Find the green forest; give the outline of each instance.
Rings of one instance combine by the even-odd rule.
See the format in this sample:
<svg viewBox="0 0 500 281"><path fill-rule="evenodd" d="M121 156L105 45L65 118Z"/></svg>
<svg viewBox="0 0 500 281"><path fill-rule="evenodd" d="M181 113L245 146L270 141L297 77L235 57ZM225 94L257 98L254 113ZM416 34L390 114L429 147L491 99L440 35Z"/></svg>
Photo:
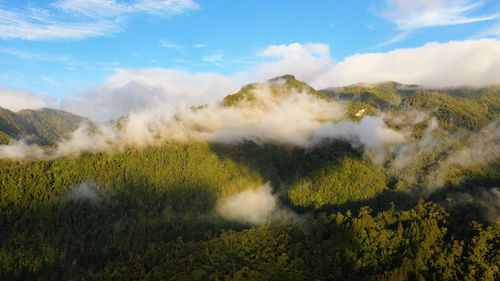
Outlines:
<svg viewBox="0 0 500 281"><path fill-rule="evenodd" d="M0 159L0 280L500 280L500 168L498 126L500 114L500 88L433 90L398 84L393 82L370 86L354 86L317 91L290 76L283 76L284 84L271 87L272 95L281 96L305 91L321 100L341 102L346 105L346 119L358 123L363 117L356 115L362 108L367 116L392 115L386 126L401 132L409 128L407 143L398 150L370 151L345 139L331 139L308 147L272 142L257 142L249 140L233 143L202 141L184 142L169 140L145 147L128 146L113 152L94 152L37 159ZM44 114L45 121L39 125L40 144L54 146L82 121L79 117L50 111L14 113L0 110L0 138L6 134L4 144L23 133L42 118L33 115ZM246 190L255 190L264 185L271 186L271 197L276 199L275 214L258 223L229 218L218 210L222 199L236 196ZM241 101L258 102L251 92L258 84L251 84L220 102L227 107L238 107ZM425 112L426 117L407 126L406 113L412 111ZM472 149L481 145L493 150L485 156ZM476 161L466 165L458 160L460 155ZM422 146L432 137L434 145ZM437 129L431 130L434 119Z"/></svg>

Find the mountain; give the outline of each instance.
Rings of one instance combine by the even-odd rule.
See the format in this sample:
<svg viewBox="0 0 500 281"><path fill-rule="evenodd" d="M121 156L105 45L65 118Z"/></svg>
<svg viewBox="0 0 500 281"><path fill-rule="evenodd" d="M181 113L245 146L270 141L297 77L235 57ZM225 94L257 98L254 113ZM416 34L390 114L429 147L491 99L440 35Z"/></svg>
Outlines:
<svg viewBox="0 0 500 281"><path fill-rule="evenodd" d="M377 111L397 110L411 108L429 113L437 118L442 126L450 130L460 128L478 131L493 121L500 119L500 86L494 86L479 88L471 88L467 87L434 89L421 87L416 85L406 85L394 82L388 82L377 84L358 84L345 87L329 88L319 91L334 99L349 101L349 115L352 116L364 107L369 115Z"/></svg>
<svg viewBox="0 0 500 281"><path fill-rule="evenodd" d="M28 142L35 143L42 145L53 145L59 140L63 138L68 137L69 133L77 129L82 122L90 122L85 118L64 111L45 108L35 110L25 109L15 113L7 109L0 107L0 143L7 144L12 139L29 138Z"/></svg>
<svg viewBox="0 0 500 281"><path fill-rule="evenodd" d="M265 83L255 83L249 84L245 86L238 92L234 94L226 96L223 100L223 104L227 106L234 106L238 102L244 100L253 101L257 97L251 92L259 87L265 86L269 88L272 96L281 97L290 95L294 93L299 93L303 92L314 96L323 99L330 99L322 93L317 91L309 85L301 81L295 79L293 75L288 74L286 75L280 76L273 78L269 80Z"/></svg>
<svg viewBox="0 0 500 281"><path fill-rule="evenodd" d="M219 106L194 108L186 114L202 112L185 122L193 122L193 133L211 131L202 122L213 122L209 110L229 112L241 110L247 113L262 103L261 96L254 91L262 87L276 100L273 106L297 93L305 93L314 101L344 104L348 110L346 118L327 123L353 135L352 127L360 128L360 134L370 134L373 123L362 123L367 119L355 115L363 108L366 115L376 114L390 116L379 120L386 126L408 136L404 142L372 150L348 138L329 139L303 146L274 140L249 138L231 142L215 142L200 138L183 142L158 137L158 142L144 146L127 143L111 150L22 160L0 159L0 275L2 280L415 280L495 280L500 278L500 234L499 207L500 157L495 149L498 145L498 127L484 124L498 114L495 104L498 94L496 90L464 95L424 90L398 84L362 85L320 92L289 75L250 85L224 99ZM23 128L17 120L19 114L3 110L9 132ZM437 118L442 126L431 127L432 119L427 116L416 118L410 109L420 109ZM465 123L447 121L446 116L464 116ZM174 116L174 127L186 119L185 115ZM240 130L260 131L244 122ZM280 111L283 120L296 112ZM90 141L91 145L99 145L96 133ZM127 125L127 118L122 118L117 129ZM383 134L384 130L374 130L376 135ZM222 121L236 122L229 118Z"/></svg>

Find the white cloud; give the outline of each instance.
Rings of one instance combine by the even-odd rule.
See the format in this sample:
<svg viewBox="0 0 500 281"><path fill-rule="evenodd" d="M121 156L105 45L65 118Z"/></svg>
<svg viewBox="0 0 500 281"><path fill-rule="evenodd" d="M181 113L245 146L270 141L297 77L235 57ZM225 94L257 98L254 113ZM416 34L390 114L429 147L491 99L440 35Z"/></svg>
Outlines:
<svg viewBox="0 0 500 281"><path fill-rule="evenodd" d="M123 16L144 13L159 16L178 14L191 10L200 8L197 4L190 0L137 0L131 3L127 4L113 0L63 0L52 3L48 8L29 8L13 10L0 10L0 38L16 38L28 40L78 39L101 36L106 36L120 31ZM69 14L76 14L80 16L75 19L67 20Z"/></svg>
<svg viewBox="0 0 500 281"><path fill-rule="evenodd" d="M183 105L194 106L209 103L237 91L242 84L250 82L261 81L280 75L289 73L319 89L334 86L343 86L360 82L374 83L386 81L395 81L403 83L437 87L469 85L470 86L482 86L499 83L500 71L500 39L483 39L479 40L453 41L446 43L431 43L415 48L398 49L388 52L356 54L334 64L329 55L329 46L325 44L306 44L274 45L264 49L257 56L270 58L262 63L254 63L249 69L239 72L233 76L227 76L215 73L194 73L172 69L156 68L134 69L117 69L105 84L93 86L70 99L61 101L58 108L99 120L113 119L130 113L144 110L162 104L169 104L171 108ZM2 104L8 104L13 108L44 106L39 101L47 103L48 99L44 97L24 94L2 99Z"/></svg>
<svg viewBox="0 0 500 281"><path fill-rule="evenodd" d="M202 73L192 74L180 70L156 68L149 68L145 69L117 69L115 74L109 77L106 84L92 87L79 95L80 99L65 100L61 101L61 108L82 115L101 120L116 118L134 111L140 111L163 104L173 107L185 105L190 106L195 106L213 101L238 90L240 85L235 78L213 73Z"/></svg>
<svg viewBox="0 0 500 281"><path fill-rule="evenodd" d="M48 54L32 53L21 49L11 48L0 48L0 53L3 53L8 55L15 56L21 59L25 60L46 61L52 61L50 62L59 61L69 61L72 59L71 56L67 55L56 55Z"/></svg>
<svg viewBox="0 0 500 281"><path fill-rule="evenodd" d="M304 44L295 43L288 45L271 45L266 48L257 54L258 56L267 57L272 57L295 58L301 58L305 56L314 57L322 57L329 56L329 46L325 44L317 43L310 43Z"/></svg>
<svg viewBox="0 0 500 281"><path fill-rule="evenodd" d="M13 111L18 111L22 109L36 109L49 106L43 98L32 93L26 90L20 89L10 89L0 86L0 107L6 108Z"/></svg>
<svg viewBox="0 0 500 281"><path fill-rule="evenodd" d="M105 18L120 16L125 14L140 13L147 13L157 15L168 15L179 14L189 10L199 9L199 7L197 3L191 0L137 0L130 3L120 2L120 3L114 0L61 0L53 4L53 6L67 12L72 12L81 14L89 17L98 18L100 17Z"/></svg>
<svg viewBox="0 0 500 281"><path fill-rule="evenodd" d="M203 60L207 62L221 62L223 59L223 55L220 53L216 53L218 54L214 54L203 57Z"/></svg>
<svg viewBox="0 0 500 281"><path fill-rule="evenodd" d="M213 54L202 57L203 61L214 63L221 63L225 60L223 58L224 50L220 49L217 49Z"/></svg>
<svg viewBox="0 0 500 281"><path fill-rule="evenodd" d="M267 61L262 63L251 72L254 72L252 79L259 80L267 79L289 73L294 74L298 79L311 82L317 77L326 72L331 68L332 62L329 56L329 47L327 44L313 43L302 44L296 43L286 45L272 45L259 52L258 57L278 58L278 60Z"/></svg>
<svg viewBox="0 0 500 281"><path fill-rule="evenodd" d="M271 187L267 184L254 190L250 189L245 190L228 198L223 199L218 202L217 210L219 214L228 219L241 221L257 225L265 223L269 221L278 208L278 199L272 193Z"/></svg>
<svg viewBox="0 0 500 281"><path fill-rule="evenodd" d="M382 42L378 44L374 47L372 48L377 48L393 44L405 40L410 34L411 33L407 30L398 34L392 38L384 42Z"/></svg>
<svg viewBox="0 0 500 281"><path fill-rule="evenodd" d="M483 31L478 33L475 37L478 38L491 37L495 37L500 39L500 22L498 22L498 23L490 27Z"/></svg>
<svg viewBox="0 0 500 281"><path fill-rule="evenodd" d="M398 49L385 53L379 53L357 54L346 58L342 61L334 65L328 73L311 81L316 87L341 86L361 82L373 83L392 80L402 83L439 87L468 85L473 86L481 86L500 83L500 41L495 39L483 39L479 40L453 41L446 43L428 43L421 47L413 48Z"/></svg>
<svg viewBox="0 0 500 281"><path fill-rule="evenodd" d="M66 12L79 13L89 17L104 17L106 18L118 16L122 14L127 12L129 8L128 5L122 3L118 3L114 0L63 0L55 2L51 5Z"/></svg>
<svg viewBox="0 0 500 281"><path fill-rule="evenodd" d="M82 22L63 22L55 19L47 20L39 18L37 14L34 14L28 11L18 12L8 11L0 9L0 38L8 39L9 38L16 38L28 40L38 40L67 39L80 39L89 37L102 36L119 31L119 28L116 21L105 20Z"/></svg>
<svg viewBox="0 0 500 281"><path fill-rule="evenodd" d="M337 121L344 118L345 107L343 103L321 99L306 92L299 92L288 95L273 95L268 83L256 85L252 91L259 103L242 99L233 106L226 106L220 102L213 102L196 110L181 106L174 108L172 102L162 102L154 103L153 99L147 100L151 106L136 112L128 113L127 117L121 121L119 128L108 122L98 123L93 127L84 123L66 139L58 143L57 148L42 149L19 142L7 147L0 146L0 157L19 158L40 158L88 152L107 151L117 151L126 146L144 146L161 144L165 141L178 141L182 142L199 141L206 141L222 143L236 143L248 140L259 142L285 143L305 147L316 144L317 137L313 140L313 132L329 121ZM79 108L107 107L102 101L94 100L98 95L89 97L94 104L78 103ZM118 106L126 100L117 95L111 107ZM272 81L273 85L278 88L283 86L283 81ZM109 81L110 85L122 85L124 81ZM334 136L330 132L329 137L341 137L338 133Z"/></svg>
<svg viewBox="0 0 500 281"><path fill-rule="evenodd" d="M184 47L184 46L178 44L172 43L168 41L164 40L162 40L159 45L160 47L167 48L179 51L183 51Z"/></svg>
<svg viewBox="0 0 500 281"><path fill-rule="evenodd" d="M169 15L174 14L179 14L184 12L188 10L194 10L199 8L199 5L195 2L191 0L137 0L132 6L134 10L151 13L152 14L165 14Z"/></svg>
<svg viewBox="0 0 500 281"><path fill-rule="evenodd" d="M363 118L360 122L353 122L349 120L345 120L335 124L333 123L329 123L324 125L314 132L314 137L320 140L327 138L336 139L342 139L350 142L356 145L362 145L369 149L375 150L379 149L388 144L403 143L406 139L406 135L388 128L381 118L368 116Z"/></svg>
<svg viewBox="0 0 500 281"><path fill-rule="evenodd" d="M500 83L500 41L496 39L482 39L478 40L452 41L445 43L432 42L419 47L398 49L388 52L357 54L347 57L342 61L334 63L329 55L327 44L302 44L296 43L288 45L270 46L257 55L261 56L269 56L275 59L257 65L247 73L250 81L268 79L272 77L289 73L319 89L334 86L343 86L360 82L374 83L388 81L437 87L456 86L482 86Z"/></svg>
<svg viewBox="0 0 500 281"><path fill-rule="evenodd" d="M470 16L466 15L483 4L482 2L465 0L421 0L417 1L413 0L386 0L387 8L382 14L383 16L397 25L399 29L404 30L434 26L441 26L462 24L474 22L492 20L500 15L476 16Z"/></svg>

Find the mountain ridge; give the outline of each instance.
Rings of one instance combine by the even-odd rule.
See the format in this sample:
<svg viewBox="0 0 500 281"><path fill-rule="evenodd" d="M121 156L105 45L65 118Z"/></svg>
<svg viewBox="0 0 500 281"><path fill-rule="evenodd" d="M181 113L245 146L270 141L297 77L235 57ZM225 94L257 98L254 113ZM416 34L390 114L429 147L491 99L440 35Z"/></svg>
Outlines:
<svg viewBox="0 0 500 281"><path fill-rule="evenodd" d="M27 141L31 143L36 143L40 145L54 145L60 140L69 136L69 133L77 129L82 122L91 122L88 119L65 111L47 108L35 109L25 109L14 112L5 108L0 107L0 143L8 144L11 139L17 139L28 138Z"/></svg>

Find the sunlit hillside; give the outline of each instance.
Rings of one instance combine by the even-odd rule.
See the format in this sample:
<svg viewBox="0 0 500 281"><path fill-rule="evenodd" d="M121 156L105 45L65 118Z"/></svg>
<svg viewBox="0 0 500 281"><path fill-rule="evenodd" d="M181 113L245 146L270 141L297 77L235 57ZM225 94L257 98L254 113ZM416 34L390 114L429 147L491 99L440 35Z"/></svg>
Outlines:
<svg viewBox="0 0 500 281"><path fill-rule="evenodd" d="M22 142L23 135L12 136L9 144L0 146L0 275L6 280L266 280L405 280L411 279L452 280L493 280L499 277L500 255L499 234L500 131L498 121L500 91L495 88L478 90L469 94L447 91L418 90L394 83L358 86L318 91L288 75L260 83L251 84L215 103L165 112L158 109L126 116L113 123L61 127L81 118L58 112L57 128L69 128L51 147Z"/></svg>

